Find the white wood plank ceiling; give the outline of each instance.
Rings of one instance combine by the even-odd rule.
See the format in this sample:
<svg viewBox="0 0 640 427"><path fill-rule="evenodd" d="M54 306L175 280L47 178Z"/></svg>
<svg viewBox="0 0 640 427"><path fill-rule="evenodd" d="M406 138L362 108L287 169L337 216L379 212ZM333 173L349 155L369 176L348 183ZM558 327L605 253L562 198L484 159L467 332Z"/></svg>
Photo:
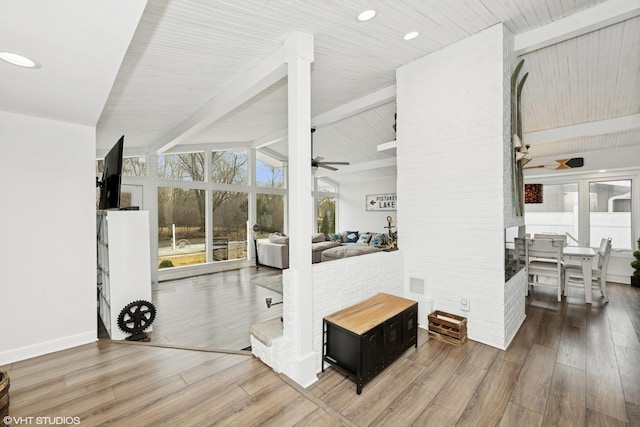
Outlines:
<svg viewBox="0 0 640 427"><path fill-rule="evenodd" d="M143 150L151 146L222 90L277 49L289 33L298 29L315 35L315 60L312 66L312 115L317 116L395 83L395 68L502 21L515 35L526 32L597 5L603 0L460 0L455 2L444 0L353 1L327 0L247 0L241 1L151 0L148 5L127 53L97 126L98 148L105 150L122 134L126 134L128 150ZM524 55L529 76L523 99L524 131L528 133L640 113L640 18L633 18L607 27ZM393 139L394 102L390 102L359 114L319 128L314 137L314 154L329 160L346 160L354 163L378 161L391 155L377 152L376 145ZM282 81L258 97L189 139L188 144L230 144L251 142L286 129L286 81ZM606 147L640 145L637 131L534 144L533 155L550 156ZM363 24L356 20L357 13L367 8L375 8L379 14L372 20ZM405 42L401 36L410 31L420 31L420 37ZM285 156L286 140L269 147Z"/></svg>

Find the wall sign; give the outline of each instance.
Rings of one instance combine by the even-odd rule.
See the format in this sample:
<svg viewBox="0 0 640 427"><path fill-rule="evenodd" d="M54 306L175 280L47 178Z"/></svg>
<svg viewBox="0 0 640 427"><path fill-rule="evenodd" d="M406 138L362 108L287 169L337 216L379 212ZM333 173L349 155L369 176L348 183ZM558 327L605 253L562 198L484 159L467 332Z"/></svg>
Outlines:
<svg viewBox="0 0 640 427"><path fill-rule="evenodd" d="M389 194L384 194L366 195L365 198L366 211L395 211L397 208L397 193L391 193Z"/></svg>

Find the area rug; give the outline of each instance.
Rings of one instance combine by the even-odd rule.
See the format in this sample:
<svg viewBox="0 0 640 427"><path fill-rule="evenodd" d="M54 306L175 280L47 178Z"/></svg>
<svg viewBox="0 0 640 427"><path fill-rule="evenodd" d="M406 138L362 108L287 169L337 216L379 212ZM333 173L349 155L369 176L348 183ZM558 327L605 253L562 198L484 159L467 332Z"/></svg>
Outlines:
<svg viewBox="0 0 640 427"><path fill-rule="evenodd" d="M282 275L276 276L260 276L252 278L251 281L254 285L260 286L271 290L280 294L282 294Z"/></svg>

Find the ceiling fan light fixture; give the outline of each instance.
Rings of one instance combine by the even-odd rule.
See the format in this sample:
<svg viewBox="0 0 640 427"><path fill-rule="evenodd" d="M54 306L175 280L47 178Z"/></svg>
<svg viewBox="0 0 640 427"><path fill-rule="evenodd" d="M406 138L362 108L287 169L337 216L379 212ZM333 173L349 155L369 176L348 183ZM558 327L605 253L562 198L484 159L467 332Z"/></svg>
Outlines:
<svg viewBox="0 0 640 427"><path fill-rule="evenodd" d="M416 31L411 31L413 32L406 33L403 38L403 39L408 41L409 40L415 39L420 33Z"/></svg>
<svg viewBox="0 0 640 427"><path fill-rule="evenodd" d="M365 22L370 20L374 17L375 17L377 12L373 9L369 9L360 13L357 18L359 22Z"/></svg>
<svg viewBox="0 0 640 427"><path fill-rule="evenodd" d="M26 68L34 68L38 65L36 62L22 55L11 52L3 51L0 54L0 59L12 64L15 65Z"/></svg>

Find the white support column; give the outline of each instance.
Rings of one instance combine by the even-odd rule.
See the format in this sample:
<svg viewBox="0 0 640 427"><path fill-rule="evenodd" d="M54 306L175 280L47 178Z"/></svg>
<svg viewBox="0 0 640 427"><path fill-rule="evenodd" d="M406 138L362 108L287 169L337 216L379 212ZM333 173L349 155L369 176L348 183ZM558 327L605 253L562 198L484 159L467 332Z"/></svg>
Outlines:
<svg viewBox="0 0 640 427"><path fill-rule="evenodd" d="M251 261L252 265L255 265L256 259L256 253L254 243L256 235L252 228L254 224L257 224L257 196L256 173L256 148L249 148L247 151L247 160L249 163L248 172L249 170L249 180L250 188L248 204L249 214L248 213L247 236L247 255L248 253L247 259Z"/></svg>
<svg viewBox="0 0 640 427"><path fill-rule="evenodd" d="M313 35L295 31L284 42L284 59L288 67L288 118L289 198L288 202L290 242L289 246L290 266L289 272L290 284L296 290L291 293L293 301L289 301L285 298L285 314L290 303L293 310L289 319L285 316L285 333L293 343L292 362L285 369L285 374L301 385L305 387L316 381L316 356L313 350L312 329L313 295L311 245L309 219L313 216L312 181L310 162L311 156L310 130L311 126L310 65L314 58Z"/></svg>
<svg viewBox="0 0 640 427"><path fill-rule="evenodd" d="M205 194L205 262L209 263L213 261L213 250L212 246L213 232L212 201L212 191L211 187L212 175L212 151L209 147L204 150L204 181L208 184L204 190Z"/></svg>
<svg viewBox="0 0 640 427"><path fill-rule="evenodd" d="M151 278L152 286L158 286L158 249L159 245L158 238L158 219L159 215L158 210L158 155L154 152L148 152L146 157L148 168L148 178L143 185L143 209L149 211L150 244Z"/></svg>

